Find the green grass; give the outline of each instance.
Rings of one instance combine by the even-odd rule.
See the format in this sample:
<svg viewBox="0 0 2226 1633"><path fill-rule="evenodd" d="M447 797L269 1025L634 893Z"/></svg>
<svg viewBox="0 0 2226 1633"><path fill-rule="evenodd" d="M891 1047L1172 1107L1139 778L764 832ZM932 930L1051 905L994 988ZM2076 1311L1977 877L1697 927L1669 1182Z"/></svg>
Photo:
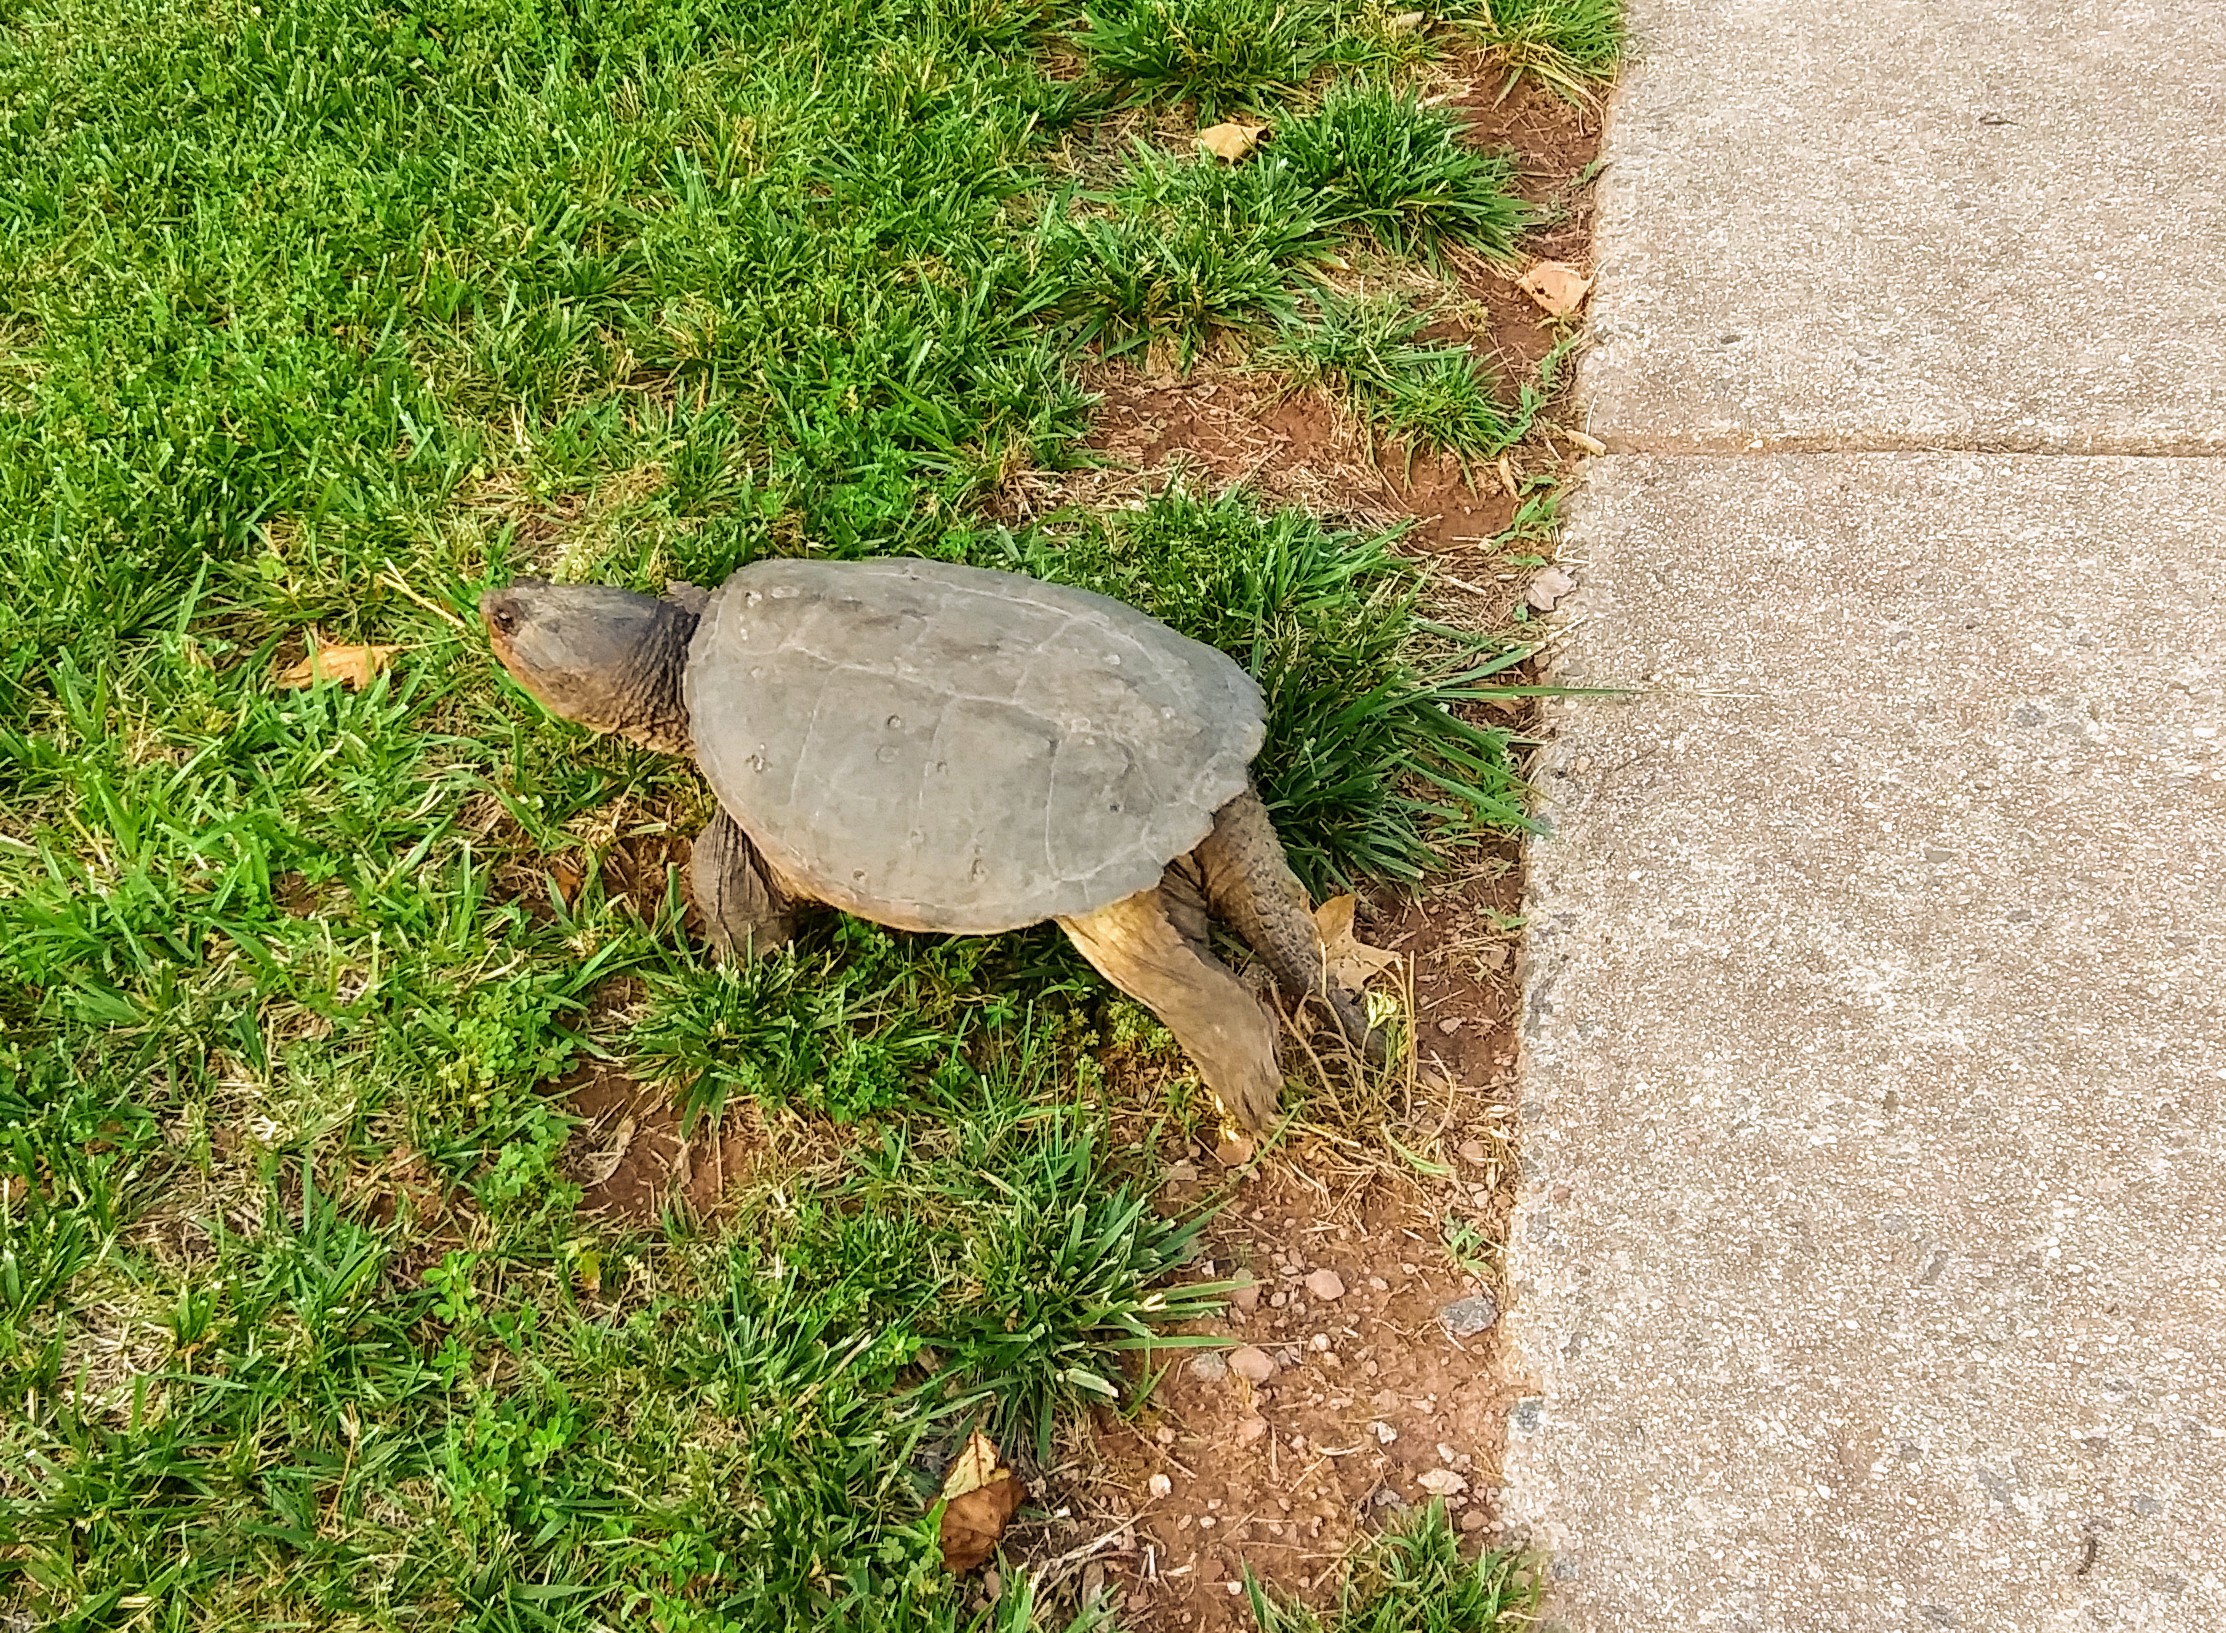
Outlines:
<svg viewBox="0 0 2226 1633"><path fill-rule="evenodd" d="M1346 34L1347 8L1335 0L1095 0L1084 9L1084 24L1075 42L1097 69L1144 101L1194 101L1202 121L1292 95L1329 63L1356 60L1359 42Z"/></svg>
<svg viewBox="0 0 2226 1633"><path fill-rule="evenodd" d="M1491 369L1465 347L1415 342L1432 315L1397 299L1344 297L1324 292L1311 313L1287 317L1279 337L1258 349L1256 362L1293 383L1321 386L1367 423L1381 428L1412 447L1435 447L1468 461L1492 458L1525 437L1549 396L1575 342L1565 339L1542 360L1537 380L1524 382L1509 403Z"/></svg>
<svg viewBox="0 0 2226 1633"><path fill-rule="evenodd" d="M1328 218L1345 227L1371 232L1397 253L1434 255L1446 242L1473 247L1499 261L1509 260L1530 212L1510 191L1513 160L1481 153L1461 140L1460 127L1442 111L1421 105L1412 92L1346 81L1330 87L1318 107L1278 122L1273 153Z"/></svg>
<svg viewBox="0 0 2226 1633"><path fill-rule="evenodd" d="M700 823L707 797L688 768L553 722L496 675L470 618L476 588L528 567L614 581L711 580L764 553L911 551L1042 571L1126 593L1251 664L1274 707L1263 781L1312 880L1412 878L1442 849L1519 815L1503 737L1449 715L1506 657L1424 625L1389 542L1180 492L1136 514L1001 531L983 501L1009 470L1076 458L1084 348L1272 341L1324 310L1308 267L1354 235L1486 248L1488 159L1466 168L1413 105L1378 99L1414 136L1390 170L1220 167L1152 150L1082 195L1065 145L1125 97L1208 94L1124 65L1081 13L1004 0L603 0L582 4L20 0L0 10L0 659L0 1397L0 1615L54 1628L949 1628L1060 1625L1070 1607L1014 1592L978 1618L940 1571L924 1512L942 1457L977 1417L1037 1456L1083 1403L1127 1388L1126 1349L1182 1312L1192 1221L1158 1219L1141 1131L1200 1115L1167 1038L1047 933L943 943L820 916L791 951L740 973L707 967L679 931L676 900L622 906L594 872L568 900L548 889L548 857ZM748 1098L820 1159L759 1176L724 1219L629 1229L576 1217L571 1117L551 1087L592 1059L666 1087L697 1124ZM1395 59L1370 17L1299 9L1279 35L1258 9L1196 7L1217 95L1333 123L1321 75ZM391 670L362 693L274 683L310 635L394 645ZM1492 389L1478 377L1402 423L1458 446Z"/></svg>
<svg viewBox="0 0 2226 1633"><path fill-rule="evenodd" d="M1279 1598L1248 1577L1249 1600L1261 1633L1491 1633L1531 1625L1539 1591L1530 1564L1518 1555L1497 1551L1464 1560L1442 1504L1432 1501L1401 1526L1366 1544L1344 1568L1336 1606L1325 1614Z"/></svg>
<svg viewBox="0 0 2226 1633"><path fill-rule="evenodd" d="M1453 14L1507 72L1510 85L1519 77L1530 75L1571 100L1589 100L1614 71L1623 51L1625 36L1620 0L1470 0Z"/></svg>

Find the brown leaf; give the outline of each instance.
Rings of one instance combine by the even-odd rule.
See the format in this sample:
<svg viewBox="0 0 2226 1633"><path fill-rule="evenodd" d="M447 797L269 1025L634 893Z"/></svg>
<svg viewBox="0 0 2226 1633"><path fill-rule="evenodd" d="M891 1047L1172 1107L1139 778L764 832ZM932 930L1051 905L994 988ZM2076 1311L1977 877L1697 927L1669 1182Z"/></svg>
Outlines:
<svg viewBox="0 0 2226 1633"><path fill-rule="evenodd" d="M1591 280L1573 266L1557 261L1539 261L1517 280L1518 286L1549 314L1558 317L1568 316L1582 307L1591 288Z"/></svg>
<svg viewBox="0 0 2226 1633"><path fill-rule="evenodd" d="M1005 1527L1026 1496L1026 1487L1003 1461L997 1446L976 1428L950 1467L940 1495L945 1504L939 1535L945 1566L956 1575L972 1571L990 1558Z"/></svg>
<svg viewBox="0 0 2226 1633"><path fill-rule="evenodd" d="M1398 966L1400 955L1359 942L1353 931L1356 899L1348 893L1328 900L1314 913L1329 977L1347 991L1357 991L1373 976Z"/></svg>
<svg viewBox="0 0 2226 1633"><path fill-rule="evenodd" d="M1416 1483L1426 1491L1442 1497L1450 1497L1465 1491L1468 1486L1467 1480L1458 1473L1448 1469L1439 1468L1430 1470L1417 1477Z"/></svg>
<svg viewBox="0 0 2226 1633"><path fill-rule="evenodd" d="M1215 1159L1225 1167L1234 1168L1241 1167L1253 1160L1256 1153L1256 1142L1249 1136L1233 1129L1222 1128L1215 1150Z"/></svg>
<svg viewBox="0 0 2226 1633"><path fill-rule="evenodd" d="M321 645L313 635L305 657L281 673L276 683L283 688L300 689L325 681L338 681L353 690L361 690L388 667L396 647L340 644Z"/></svg>
<svg viewBox="0 0 2226 1633"><path fill-rule="evenodd" d="M560 897L567 907L576 906L578 893L584 882L585 870L579 859L570 855L559 855L550 861L550 874Z"/></svg>
<svg viewBox="0 0 2226 1633"><path fill-rule="evenodd" d="M1248 156L1268 127L1264 124L1229 121L1198 131L1196 139L1199 146L1225 162L1234 163Z"/></svg>
<svg viewBox="0 0 2226 1633"><path fill-rule="evenodd" d="M1558 566L1548 566L1538 573L1527 589L1525 599L1529 606L1541 612L1552 611L1559 601L1572 592L1577 586L1577 579L1565 569Z"/></svg>

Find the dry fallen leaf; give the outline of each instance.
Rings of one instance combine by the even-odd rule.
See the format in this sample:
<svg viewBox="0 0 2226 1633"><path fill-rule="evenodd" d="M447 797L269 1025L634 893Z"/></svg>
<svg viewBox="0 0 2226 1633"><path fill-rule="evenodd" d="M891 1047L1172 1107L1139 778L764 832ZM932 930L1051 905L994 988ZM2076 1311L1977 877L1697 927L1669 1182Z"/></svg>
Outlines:
<svg viewBox="0 0 2226 1633"><path fill-rule="evenodd" d="M1449 1497L1467 1490L1468 1483L1463 1476L1449 1469L1439 1468L1430 1470L1417 1477L1417 1484L1430 1493L1442 1497Z"/></svg>
<svg viewBox="0 0 2226 1633"><path fill-rule="evenodd" d="M1355 938L1353 928L1356 900L1349 893L1328 900L1316 911L1315 918L1329 977L1346 991L1357 991L1372 977L1399 964L1399 954L1365 944Z"/></svg>
<svg viewBox="0 0 2226 1633"><path fill-rule="evenodd" d="M322 645L312 636L307 656L278 675L278 686L293 689L304 688L323 681L336 680L353 690L362 690L377 675L387 668L396 647L340 644Z"/></svg>
<svg viewBox="0 0 2226 1633"><path fill-rule="evenodd" d="M1414 31L1423 28L1427 21L1427 14L1422 11L1410 11L1395 15L1389 19L1389 27L1396 32Z"/></svg>
<svg viewBox="0 0 2226 1633"><path fill-rule="evenodd" d="M1599 456L1607 453L1607 445L1603 442L1587 433L1563 427L1561 434L1569 441L1588 455Z"/></svg>
<svg viewBox="0 0 2226 1633"><path fill-rule="evenodd" d="M1517 281L1519 287L1549 314L1557 317L1568 316L1582 307L1591 287L1591 280L1574 267L1558 261L1540 261L1527 270Z"/></svg>
<svg viewBox="0 0 2226 1633"><path fill-rule="evenodd" d="M1267 129L1267 125L1228 121L1198 131L1196 139L1199 146L1226 162L1234 163L1249 155Z"/></svg>
<svg viewBox="0 0 2226 1633"><path fill-rule="evenodd" d="M585 1189L593 1189L606 1183L619 1169L632 1143L636 1130L636 1121L630 1114L621 1118L607 1147L590 1159L580 1181Z"/></svg>
<svg viewBox="0 0 2226 1633"><path fill-rule="evenodd" d="M990 1557L1005 1527L1026 1496L1026 1487L1003 1461L997 1446L976 1428L952 1464L940 1495L945 1504L939 1534L945 1567L957 1575L974 1570Z"/></svg>
<svg viewBox="0 0 2226 1633"><path fill-rule="evenodd" d="M1547 566L1534 578L1526 593L1526 600L1529 606L1541 612L1551 612L1558 602L1576 588L1577 581L1573 575L1559 566Z"/></svg>
<svg viewBox="0 0 2226 1633"><path fill-rule="evenodd" d="M1241 1167L1250 1162L1256 1153L1256 1143L1251 1137L1233 1129L1223 1128L1215 1149L1215 1157L1223 1166L1231 1168Z"/></svg>

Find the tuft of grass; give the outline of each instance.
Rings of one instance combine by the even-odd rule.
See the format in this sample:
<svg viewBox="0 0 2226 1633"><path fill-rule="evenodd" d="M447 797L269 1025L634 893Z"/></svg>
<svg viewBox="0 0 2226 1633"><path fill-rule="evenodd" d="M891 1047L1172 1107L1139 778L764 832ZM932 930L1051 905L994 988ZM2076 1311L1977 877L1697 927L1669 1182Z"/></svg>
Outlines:
<svg viewBox="0 0 2226 1633"><path fill-rule="evenodd" d="M673 965L646 973L648 1000L630 1035L630 1057L644 1077L674 1089L685 1127L717 1119L730 1098L738 1095L772 1105L798 1107L840 1122L852 1122L947 1090L954 1074L967 1079L966 1052L979 1033L994 1038L1018 1026L1016 990L1052 994L1075 984L1067 971L1045 967L1048 941L1040 938L965 938L922 942L864 921L830 913L815 915L792 947L742 963Z"/></svg>
<svg viewBox="0 0 2226 1633"><path fill-rule="evenodd" d="M1386 429L1409 444L1439 448L1467 460L1492 458L1524 437L1550 390L1559 355L1549 357L1536 384L1525 384L1512 408L1503 402L1489 366L1465 347L1417 344L1413 337L1429 322L1429 314L1392 297L1346 297L1324 293L1312 318L1288 323L1276 340L1261 349L1256 360L1298 383L1322 386L1363 418Z"/></svg>
<svg viewBox="0 0 2226 1633"><path fill-rule="evenodd" d="M1346 1562L1335 1607L1325 1613L1270 1595L1248 1571L1244 1582L1260 1633L1522 1633L1534 1624L1539 1589L1533 1565L1518 1554L1493 1550L1472 1561L1464 1559L1442 1504L1433 1500L1401 1528L1384 1533Z"/></svg>
<svg viewBox="0 0 2226 1633"><path fill-rule="evenodd" d="M1485 46L1490 57L1508 70L1509 82L1530 74L1565 98L1585 103L1594 100L1598 87L1612 76L1624 48L1625 28L1621 0L1471 0L1462 24Z"/></svg>
<svg viewBox="0 0 2226 1633"><path fill-rule="evenodd" d="M1221 331L1241 329L1295 310L1291 292L1296 268L1325 249L1332 237L1302 182L1278 160L1230 168L1208 158L1166 156L1138 143L1130 172L1112 191L1088 201L1087 213L1055 220L1047 233L1046 253L1065 287L1063 302L1081 340L1116 355L1154 344L1172 348L1186 367Z"/></svg>
<svg viewBox="0 0 2226 1633"><path fill-rule="evenodd" d="M1208 500L1176 487L1153 498L1143 510L1090 523L1065 540L1043 536L1015 545L1027 570L1122 597L1244 662L1267 696L1268 732L1255 774L1298 872L1316 890L1372 876L1416 880L1437 864L1438 854L1489 827L1520 828L1526 820L1507 730L1473 724L1460 712L1495 694L1493 680L1520 660L1524 650L1419 626L1414 609L1424 581L1391 546L1396 535L1334 531L1297 509L1264 513L1242 492Z"/></svg>
<svg viewBox="0 0 2226 1633"><path fill-rule="evenodd" d="M1337 51L1341 7L1332 0L1092 0L1075 43L1105 77L1132 86L1142 100L1195 101L1202 121L1211 121L1233 109L1291 95L1301 88Z"/></svg>
<svg viewBox="0 0 2226 1633"><path fill-rule="evenodd" d="M1111 1362L1125 1352L1170 1343L1157 1328L1218 1313L1230 1283L1161 1285L1190 1258L1204 1219L1168 1220L1153 1212L1150 1195L1124 1185L1106 1194L1093 1131L1078 1134L1038 1140L1025 1186L1001 1178L957 1270L963 1292L939 1323L954 1375L995 1400L997 1425L1031 1433L1038 1458L1049 1458L1055 1424L1061 1416L1091 1402L1114 1403L1124 1395L1122 1376Z"/></svg>
<svg viewBox="0 0 2226 1633"><path fill-rule="evenodd" d="M1531 219L1530 208L1511 192L1512 157L1482 153L1465 141L1460 124L1440 110L1423 106L1413 92L1361 82L1344 82L1331 87L1315 110L1279 119L1272 152L1319 201L1323 216L1341 225L1373 233L1397 253L1434 256L1444 243L1469 246L1500 262L1512 258L1517 237Z"/></svg>

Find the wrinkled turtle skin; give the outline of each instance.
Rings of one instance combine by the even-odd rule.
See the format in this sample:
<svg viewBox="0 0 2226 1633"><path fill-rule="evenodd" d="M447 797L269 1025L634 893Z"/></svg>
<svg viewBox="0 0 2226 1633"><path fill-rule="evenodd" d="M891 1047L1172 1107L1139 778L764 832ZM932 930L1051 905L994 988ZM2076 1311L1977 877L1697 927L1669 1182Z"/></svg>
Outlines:
<svg viewBox="0 0 2226 1633"><path fill-rule="evenodd" d="M793 890L885 924L921 931L993 933L1089 912L1156 884L1167 863L1198 846L1222 806L1243 791L1266 724L1260 689L1234 661L1119 602L1085 590L970 567L904 558L848 562L769 559L738 570L708 602L688 649L686 697L697 761L720 800Z"/></svg>

